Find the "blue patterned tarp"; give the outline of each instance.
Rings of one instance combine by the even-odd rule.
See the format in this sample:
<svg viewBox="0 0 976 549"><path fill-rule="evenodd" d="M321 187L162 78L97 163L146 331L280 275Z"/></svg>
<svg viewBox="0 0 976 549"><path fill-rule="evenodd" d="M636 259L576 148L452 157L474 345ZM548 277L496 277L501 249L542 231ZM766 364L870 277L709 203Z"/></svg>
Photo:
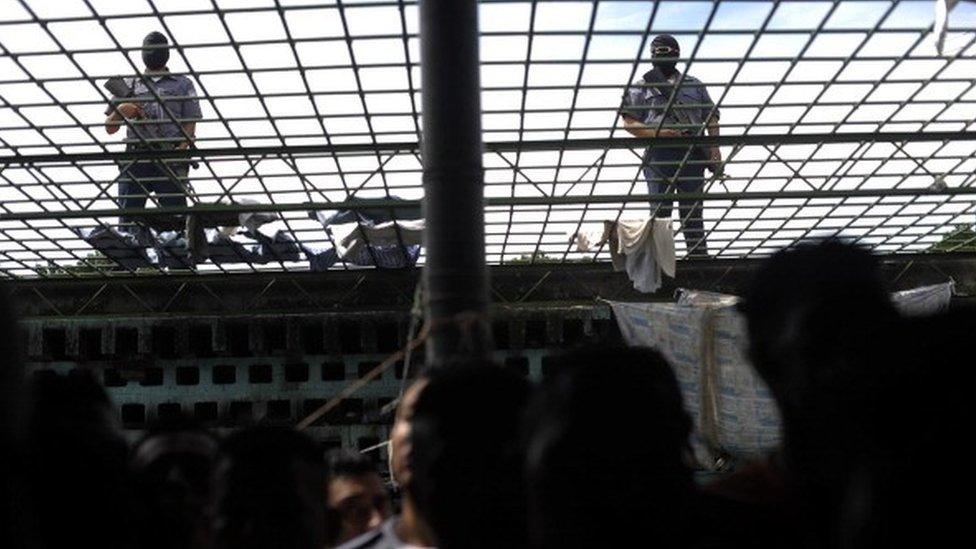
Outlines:
<svg viewBox="0 0 976 549"><path fill-rule="evenodd" d="M686 407L695 425L692 444L700 465L706 468L716 467L719 456L742 458L758 455L774 448L780 441L780 416L768 389L749 363L746 353L747 337L745 320L734 307L735 297L720 294L685 292L678 303L638 303L610 302L622 335L628 345L649 347L659 350L672 365L682 391ZM947 308L952 292L952 283L946 283L891 294L897 309L908 315L933 314Z"/></svg>

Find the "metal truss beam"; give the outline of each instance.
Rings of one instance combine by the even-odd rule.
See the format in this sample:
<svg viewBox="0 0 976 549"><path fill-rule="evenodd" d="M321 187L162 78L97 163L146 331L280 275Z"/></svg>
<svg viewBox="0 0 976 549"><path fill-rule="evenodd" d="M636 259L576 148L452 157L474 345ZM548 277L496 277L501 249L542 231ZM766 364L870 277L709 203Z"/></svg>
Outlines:
<svg viewBox="0 0 976 549"><path fill-rule="evenodd" d="M21 279L8 283L24 318L56 318L75 319L135 316L145 317L244 316L279 314L331 313L349 315L372 311L408 311L412 304L413 291L420 278L420 269L400 270L356 270L321 273L250 273L205 275L127 276L110 279ZM539 307L554 305L592 304L599 298L638 301L670 300L678 287L738 294L763 260L755 259L679 261L677 279L668 279L656 294L636 293L625 273L613 272L609 264L537 264L490 266L492 296L498 307ZM883 256L879 258L884 276L893 289L904 289L954 280L960 296L976 295L976 253Z"/></svg>
<svg viewBox="0 0 976 549"><path fill-rule="evenodd" d="M976 131L927 131L923 132L857 132L721 135L695 135L676 137L506 141L488 142L484 144L485 151L494 153L561 150L628 149L651 146L674 147L705 145L740 146L793 145L831 143L891 143L960 141L976 141ZM321 154L412 153L420 151L420 145L415 142L385 143L384 142L348 144L290 145L203 148L180 150L128 151L110 151L56 154L9 155L0 156L0 166L103 161L128 161L142 159L175 159L281 155L297 156Z"/></svg>
<svg viewBox="0 0 976 549"><path fill-rule="evenodd" d="M181 215L190 213L207 214L234 214L254 212L301 212L344 209L355 210L413 207L420 206L421 200L403 200L377 199L366 201L344 202L317 202L290 204L200 204L190 207L135 208L4 213L0 215L0 221L13 221L92 218L124 216L133 217L147 217ZM769 191L710 193L684 193L680 195L682 200L707 201L836 199L882 197L914 197L919 196L944 197L976 195L976 187L963 187L938 190L901 188L897 189L843 189L803 191ZM675 195L663 193L647 194L570 196L509 197L490 197L485 200L487 207L575 205L646 203L650 201L673 200Z"/></svg>

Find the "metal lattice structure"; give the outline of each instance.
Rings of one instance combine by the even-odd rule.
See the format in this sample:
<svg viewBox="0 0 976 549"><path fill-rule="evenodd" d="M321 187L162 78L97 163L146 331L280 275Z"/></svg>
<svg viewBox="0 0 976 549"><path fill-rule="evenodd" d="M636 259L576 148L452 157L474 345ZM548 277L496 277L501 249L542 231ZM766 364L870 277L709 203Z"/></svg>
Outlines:
<svg viewBox="0 0 976 549"><path fill-rule="evenodd" d="M933 1L831 2L669 2L593 1L486 1L481 3L481 55L487 246L489 264L607 261L607 249L582 254L570 245L568 236L607 220L650 215L649 196L640 170L643 142L623 132L618 115L622 92L651 64L648 47L654 35L670 32L682 43L681 70L704 81L721 114L722 135L657 138L654 144L682 146L717 144L722 147L726 177L709 179L703 193L686 197L704 201L706 238L716 259L756 258L805 238L837 233L887 255L971 248L967 231L976 213L976 4L961 1L951 12L941 48ZM334 247L334 237L308 213L418 205L422 199L417 2L412 0L58 1L6 0L0 4L0 271L6 279L309 270L303 257L127 267L96 256L77 230L118 226L121 215L147 219L166 214L272 212L281 216L272 224L294 244ZM153 29L167 34L174 45L169 68L192 79L203 110L194 150L132 153L102 129L109 95L101 85L110 76L139 74L142 36ZM115 199L118 165L137 157L200 162L189 178L191 206L180 208L121 209ZM358 268L341 260L334 269ZM947 233L963 235L946 245Z"/></svg>

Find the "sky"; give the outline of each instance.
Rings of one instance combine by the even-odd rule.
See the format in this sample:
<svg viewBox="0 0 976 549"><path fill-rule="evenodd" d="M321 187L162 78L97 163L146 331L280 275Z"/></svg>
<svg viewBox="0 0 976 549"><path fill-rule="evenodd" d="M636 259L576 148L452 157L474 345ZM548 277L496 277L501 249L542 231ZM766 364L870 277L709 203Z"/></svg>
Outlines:
<svg viewBox="0 0 976 549"><path fill-rule="evenodd" d="M950 15L947 48L940 56L928 31L934 20L934 1L759 2L613 1L482 2L479 9L483 134L486 142L626 137L615 115L624 89L648 68L647 30L675 34L683 50L680 68L703 81L720 108L723 134L973 130L976 117L976 3L961 2ZM205 115L197 130L198 147L417 142L420 85L417 5L408 1L164 0L0 0L0 155L121 150L121 133L109 137L101 127L107 92L100 87L108 76L132 73L141 67L139 46L147 31L161 30L183 49L172 52L170 71L191 74ZM494 207L485 212L489 263L510 261L538 251L556 259L584 259L568 245L568 234L597 227L603 220L648 215L641 203L585 205L588 196L647 193L638 171L640 149L485 153L486 196L579 196L580 204L557 207ZM727 258L765 255L800 238L839 232L883 253L922 251L958 224L972 224L974 200L965 196L718 200L707 202L705 218L712 250ZM939 178L951 187L972 186L974 143L862 144L725 147L727 180L709 182L708 192L768 192L843 189L926 188ZM267 203L346 200L354 188L358 197L422 198L419 158L411 154L381 155L371 153L338 157L320 155L295 159L264 158L255 166L240 158L211 162L193 173L193 189L203 202L215 201L233 184L232 196ZM111 207L115 165L91 163L80 165L11 166L0 172L0 213ZM28 277L37 263L71 264L90 250L70 229L115 221L87 219L0 221L0 272ZM278 225L303 241L324 242L323 228L296 211ZM278 264L266 268L303 268Z"/></svg>

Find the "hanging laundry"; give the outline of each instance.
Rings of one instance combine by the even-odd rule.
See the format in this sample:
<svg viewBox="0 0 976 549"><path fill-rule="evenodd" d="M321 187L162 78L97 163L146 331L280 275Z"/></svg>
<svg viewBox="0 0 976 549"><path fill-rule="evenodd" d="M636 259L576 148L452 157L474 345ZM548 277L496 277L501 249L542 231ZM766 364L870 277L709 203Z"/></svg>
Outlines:
<svg viewBox="0 0 976 549"><path fill-rule="evenodd" d="M333 227L333 234L346 234L337 243L341 258L358 257L360 250L366 247L380 248L419 247L422 243L425 220L419 220L397 221L385 222L370 226L362 224L348 224Z"/></svg>
<svg viewBox="0 0 976 549"><path fill-rule="evenodd" d="M260 230L252 233L248 232L244 234L252 236L261 244L261 251L260 255L261 259L258 263L281 262L293 262L300 261L301 257L301 249L293 237L287 232L282 230L278 230L269 235L264 231Z"/></svg>
<svg viewBox="0 0 976 549"><path fill-rule="evenodd" d="M322 211L315 211L309 212L309 216L326 227L333 225L355 222L370 226L391 221L401 221L419 219L423 217L420 206L403 206L401 207L378 207L349 210L340 210L332 214ZM346 204L368 204L375 201L375 199L365 199L353 197L345 201ZM382 200L386 202L391 201L395 202L406 201L398 197L393 196Z"/></svg>
<svg viewBox="0 0 976 549"><path fill-rule="evenodd" d="M74 230L81 238L96 250L106 257L114 261L124 269L132 270L152 266L149 255L137 236L117 229L113 227L98 227L94 228L78 228Z"/></svg>
<svg viewBox="0 0 976 549"><path fill-rule="evenodd" d="M357 266L374 266L381 269L397 269L415 266L420 254L420 246L407 246L406 248L398 246L362 246L355 255L348 255L342 258L346 263ZM311 271L326 271L341 261L336 248L330 247L322 249L303 245L302 249L309 261Z"/></svg>
<svg viewBox="0 0 976 549"><path fill-rule="evenodd" d="M309 260L311 271L324 271L341 262L358 266L374 266L380 268L404 268L414 266L420 254L425 223L420 208L415 206L393 207L381 207L339 211L329 215L320 211L309 212L309 216L322 224L335 243L335 247L302 245L302 249ZM347 202L370 203L369 199L352 199ZM402 199L392 197L396 202Z"/></svg>
<svg viewBox="0 0 976 549"><path fill-rule="evenodd" d="M185 236L182 232L172 231L164 231L155 234L153 247L147 252L158 267L173 269L192 269L196 262L190 257Z"/></svg>
<svg viewBox="0 0 976 549"><path fill-rule="evenodd" d="M208 237L207 252L208 258L215 264L244 263L257 263L263 261L261 244L256 240L243 234L227 234L210 229L206 232Z"/></svg>
<svg viewBox="0 0 976 549"><path fill-rule="evenodd" d="M606 243L609 247L614 271L626 271L636 290L645 293L653 293L662 286L662 273L673 278L676 273L676 263L674 237L670 220L658 218L648 218L640 220L622 220L617 222L605 221L602 234L580 232L572 236L578 251L585 252L598 250Z"/></svg>

